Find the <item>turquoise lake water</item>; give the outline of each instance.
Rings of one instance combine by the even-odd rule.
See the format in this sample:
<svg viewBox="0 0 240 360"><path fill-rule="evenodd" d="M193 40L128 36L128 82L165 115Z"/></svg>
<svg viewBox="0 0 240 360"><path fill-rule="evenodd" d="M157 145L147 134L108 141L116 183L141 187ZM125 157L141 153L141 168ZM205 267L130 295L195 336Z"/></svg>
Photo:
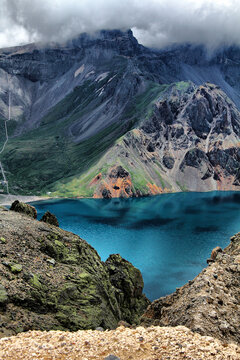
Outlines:
<svg viewBox="0 0 240 360"><path fill-rule="evenodd" d="M154 197L131 199L77 199L51 200L32 203L37 209L39 219L47 209L56 215L62 228L77 234L91 244L98 252L104 262L111 253L118 253L141 270L145 284L144 291L150 300L172 293L176 289L195 277L206 265L206 259L210 257L211 251L216 246L226 247L229 243L229 238L240 230L240 193L232 192L212 192L208 193L186 193L166 194Z"/></svg>

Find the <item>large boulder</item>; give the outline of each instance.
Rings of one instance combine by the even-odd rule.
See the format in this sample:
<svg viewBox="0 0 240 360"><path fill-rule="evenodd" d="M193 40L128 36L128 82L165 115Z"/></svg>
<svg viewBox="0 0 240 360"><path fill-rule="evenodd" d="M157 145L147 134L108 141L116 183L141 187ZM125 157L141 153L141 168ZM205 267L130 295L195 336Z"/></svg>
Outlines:
<svg viewBox="0 0 240 360"><path fill-rule="evenodd" d="M56 216L50 212L48 210L42 217L40 221L59 227L59 223Z"/></svg>
<svg viewBox="0 0 240 360"><path fill-rule="evenodd" d="M32 206L28 204L23 203L18 200L15 200L12 204L10 208L10 210L21 213L25 214L35 219L37 218L37 210Z"/></svg>
<svg viewBox="0 0 240 360"><path fill-rule="evenodd" d="M110 256L106 263L102 262L96 251L85 241L78 236L43 222L35 221L26 216L17 215L14 211L3 212L0 208L1 232L0 236L7 241L1 243L1 253L5 260L0 263L0 308L1 318L0 337L14 334L18 332L36 329L43 330L50 330L57 329L74 331L80 329L115 328L120 320L124 320L131 324L138 323L141 316L149 302L142 293L143 283L140 272L131 264L117 255Z"/></svg>
<svg viewBox="0 0 240 360"><path fill-rule="evenodd" d="M144 285L142 276L140 271L134 267L131 263L124 259L118 254L114 254L109 256L105 263L107 267L110 277L110 281L114 288L116 297L120 306L123 317L127 322L132 323L137 323L139 314L142 314L145 308L146 308L146 304L150 303L146 297L142 295L143 287Z"/></svg>

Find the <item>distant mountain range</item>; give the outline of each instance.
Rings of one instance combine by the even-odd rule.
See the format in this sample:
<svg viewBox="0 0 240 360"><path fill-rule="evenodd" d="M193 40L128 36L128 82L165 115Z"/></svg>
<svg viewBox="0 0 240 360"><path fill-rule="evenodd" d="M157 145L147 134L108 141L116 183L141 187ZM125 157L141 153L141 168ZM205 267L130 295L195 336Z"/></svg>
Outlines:
<svg viewBox="0 0 240 360"><path fill-rule="evenodd" d="M54 196L126 197L180 191L240 190L240 47L221 48L212 55L202 46L184 45L161 50L152 50L138 44L131 31L124 32L114 30L98 32L94 35L83 34L64 44L33 44L0 50L0 143L5 141L4 119L8 118L9 91L11 107L11 120L7 122L10 138L1 158L8 179L11 193L44 195L49 192Z"/></svg>

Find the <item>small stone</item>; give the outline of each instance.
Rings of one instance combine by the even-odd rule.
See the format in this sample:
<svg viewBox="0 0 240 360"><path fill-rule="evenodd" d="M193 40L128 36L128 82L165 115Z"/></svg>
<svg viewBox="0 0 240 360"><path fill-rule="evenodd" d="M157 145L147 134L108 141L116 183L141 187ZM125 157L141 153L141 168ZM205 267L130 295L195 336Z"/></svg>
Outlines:
<svg viewBox="0 0 240 360"><path fill-rule="evenodd" d="M230 326L230 324L226 321L224 321L220 323L219 328L222 332L224 332L228 330Z"/></svg>
<svg viewBox="0 0 240 360"><path fill-rule="evenodd" d="M6 290L4 286L0 284L0 304L5 304L7 302L8 298L8 296Z"/></svg>
<svg viewBox="0 0 240 360"><path fill-rule="evenodd" d="M11 266L10 265L10 262L8 261L2 261L2 265L3 265L7 267Z"/></svg>
<svg viewBox="0 0 240 360"><path fill-rule="evenodd" d="M130 324L125 321L122 320L118 322L118 327L123 326L127 328L130 328L132 326Z"/></svg>
<svg viewBox="0 0 240 360"><path fill-rule="evenodd" d="M215 261L209 258L208 260L207 258L207 264L211 265L211 264Z"/></svg>
<svg viewBox="0 0 240 360"><path fill-rule="evenodd" d="M14 273L20 273L22 270L22 265L18 264L11 264L10 267L11 272Z"/></svg>
<svg viewBox="0 0 240 360"><path fill-rule="evenodd" d="M212 310L213 311L209 312L209 316L214 319L218 319L218 317L216 311Z"/></svg>
<svg viewBox="0 0 240 360"><path fill-rule="evenodd" d="M219 252L220 254L222 251L221 247L218 246L212 250L211 255L211 259L214 260L215 260Z"/></svg>
<svg viewBox="0 0 240 360"><path fill-rule="evenodd" d="M122 360L120 358L114 355L110 355L105 358L103 359L106 360Z"/></svg>
<svg viewBox="0 0 240 360"><path fill-rule="evenodd" d="M100 327L98 327L94 330L100 331L104 331L104 328Z"/></svg>
<svg viewBox="0 0 240 360"><path fill-rule="evenodd" d="M240 264L240 255L239 255L235 257L234 263L236 264Z"/></svg>
<svg viewBox="0 0 240 360"><path fill-rule="evenodd" d="M6 243L6 239L4 237L0 237L0 243L5 244Z"/></svg>
<svg viewBox="0 0 240 360"><path fill-rule="evenodd" d="M47 259L46 262L49 263L49 264L54 266L56 263L55 259Z"/></svg>

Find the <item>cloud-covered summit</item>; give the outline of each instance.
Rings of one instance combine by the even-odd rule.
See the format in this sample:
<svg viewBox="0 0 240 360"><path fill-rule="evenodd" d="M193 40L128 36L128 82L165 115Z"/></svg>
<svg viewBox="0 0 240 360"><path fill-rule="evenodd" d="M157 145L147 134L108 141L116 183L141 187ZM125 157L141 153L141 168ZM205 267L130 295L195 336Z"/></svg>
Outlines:
<svg viewBox="0 0 240 360"><path fill-rule="evenodd" d="M139 42L147 46L159 48L174 43L181 43L188 42L198 44L204 44L211 48L226 44L240 44L240 4L239 0L132 0L80 0L0 0L0 47L10 46L35 41L63 41L83 32L92 32L102 29L117 29L125 30L131 27Z"/></svg>

